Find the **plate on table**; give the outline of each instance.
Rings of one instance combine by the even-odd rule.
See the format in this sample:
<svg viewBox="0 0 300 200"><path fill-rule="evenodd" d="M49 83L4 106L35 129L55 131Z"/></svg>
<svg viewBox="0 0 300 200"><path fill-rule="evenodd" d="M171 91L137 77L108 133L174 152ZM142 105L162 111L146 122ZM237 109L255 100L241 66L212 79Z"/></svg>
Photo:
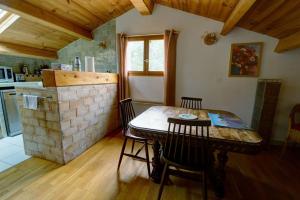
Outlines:
<svg viewBox="0 0 300 200"><path fill-rule="evenodd" d="M180 114L177 116L181 119L190 120L195 120L199 118L195 115L191 114Z"/></svg>

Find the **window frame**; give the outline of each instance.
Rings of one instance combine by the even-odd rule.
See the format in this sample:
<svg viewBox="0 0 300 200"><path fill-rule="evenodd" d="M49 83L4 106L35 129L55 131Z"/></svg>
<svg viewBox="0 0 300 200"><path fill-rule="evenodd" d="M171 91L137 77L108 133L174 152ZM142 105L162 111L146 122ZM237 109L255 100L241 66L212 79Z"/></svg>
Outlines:
<svg viewBox="0 0 300 200"><path fill-rule="evenodd" d="M149 41L152 40L162 40L164 39L164 35L143 35L141 36L128 36L127 38L127 42L134 41L144 41L144 60L143 71L132 71L128 70L128 76L164 76L164 71L149 71Z"/></svg>

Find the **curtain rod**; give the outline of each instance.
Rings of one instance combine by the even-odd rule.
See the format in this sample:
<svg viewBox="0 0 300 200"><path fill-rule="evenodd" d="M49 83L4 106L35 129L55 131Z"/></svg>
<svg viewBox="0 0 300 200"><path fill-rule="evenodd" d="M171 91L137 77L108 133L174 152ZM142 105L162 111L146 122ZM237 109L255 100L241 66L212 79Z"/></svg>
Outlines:
<svg viewBox="0 0 300 200"><path fill-rule="evenodd" d="M137 37L148 36L160 36L165 35L163 33L161 34L147 34L141 35L143 34L137 35L126 35L127 38L133 37Z"/></svg>
<svg viewBox="0 0 300 200"><path fill-rule="evenodd" d="M126 35L127 38L133 37L137 37L150 36L161 36L165 34L163 33L159 34L146 34L142 35L144 34L134 35ZM180 32L181 31L177 31L173 30L174 33L179 34Z"/></svg>

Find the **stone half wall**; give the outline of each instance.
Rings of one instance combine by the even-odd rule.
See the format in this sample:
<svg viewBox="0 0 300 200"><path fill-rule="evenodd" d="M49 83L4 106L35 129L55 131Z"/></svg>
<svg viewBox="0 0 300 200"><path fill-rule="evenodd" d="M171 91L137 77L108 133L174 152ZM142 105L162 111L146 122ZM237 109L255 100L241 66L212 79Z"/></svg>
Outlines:
<svg viewBox="0 0 300 200"><path fill-rule="evenodd" d="M63 87L57 88L59 106L60 122L62 133L62 145L64 157L64 161L67 162L73 159L83 152L102 138L105 134L114 130L118 127L118 113L117 90L117 84L104 84L102 85L76 86L70 87Z"/></svg>
<svg viewBox="0 0 300 200"><path fill-rule="evenodd" d="M21 88L17 89L17 93L37 95L43 97L47 97L51 96L53 98L39 99L39 107L37 111L33 110L24 109L21 94L18 98L19 106L22 119L24 143L26 154L31 155L53 161L64 164L79 156L83 152L98 141L108 133L118 128L119 124L117 96L117 84L104 84L100 85L96 85L76 86L40 89Z"/></svg>

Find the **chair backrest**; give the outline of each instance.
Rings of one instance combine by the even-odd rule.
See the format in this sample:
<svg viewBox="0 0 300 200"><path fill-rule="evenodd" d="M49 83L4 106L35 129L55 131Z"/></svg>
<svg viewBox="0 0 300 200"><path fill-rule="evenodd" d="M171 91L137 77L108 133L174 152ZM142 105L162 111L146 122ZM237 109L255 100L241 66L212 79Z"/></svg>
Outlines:
<svg viewBox="0 0 300 200"><path fill-rule="evenodd" d="M185 97L184 97L181 97L181 106L182 108L195 109L202 109L202 98Z"/></svg>
<svg viewBox="0 0 300 200"><path fill-rule="evenodd" d="M175 118L169 118L168 120L169 124L168 128L168 132L164 147L163 154L164 158L185 168L190 168L198 170L202 170L204 166L206 166L208 159L208 152L209 128L211 125L211 120L186 120Z"/></svg>
<svg viewBox="0 0 300 200"><path fill-rule="evenodd" d="M296 114L300 114L300 104L296 104L292 109L289 116L290 116L291 122L291 128L294 128L296 124L297 125L300 125L299 121L297 124L296 118Z"/></svg>
<svg viewBox="0 0 300 200"><path fill-rule="evenodd" d="M122 126L124 133L126 132L128 128L128 124L131 120L135 118L135 114L134 109L132 105L132 99L130 98L126 98L128 99L121 100L120 103L120 110L121 120Z"/></svg>

